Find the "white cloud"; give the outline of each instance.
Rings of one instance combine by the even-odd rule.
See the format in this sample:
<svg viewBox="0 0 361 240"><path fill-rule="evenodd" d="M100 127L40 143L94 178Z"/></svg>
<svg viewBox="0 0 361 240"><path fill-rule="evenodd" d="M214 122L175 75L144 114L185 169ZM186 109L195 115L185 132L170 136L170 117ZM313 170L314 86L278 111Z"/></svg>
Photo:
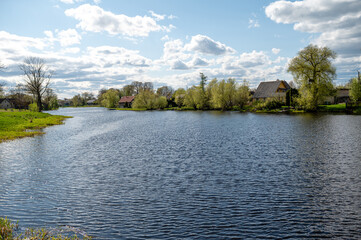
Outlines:
<svg viewBox="0 0 361 240"><path fill-rule="evenodd" d="M197 35L192 37L191 42L184 47L188 51L195 51L204 54L216 55L231 54L235 53L235 50L230 47L229 47L224 44L217 41L215 41L207 36L201 35Z"/></svg>
<svg viewBox="0 0 361 240"><path fill-rule="evenodd" d="M67 4L74 4L76 2L81 2L84 0L60 0L60 2Z"/></svg>
<svg viewBox="0 0 361 240"><path fill-rule="evenodd" d="M72 17L79 21L77 27L82 29L82 30L94 32L100 32L105 31L113 35L121 34L126 36L135 37L144 37L148 36L150 32L161 31L169 31L175 26L166 26L158 25L156 19L148 16L140 16L130 17L123 14L118 15L113 13L109 11L106 11L101 8L97 6L87 4L83 4L77 8L74 8L66 10L65 13L67 16Z"/></svg>
<svg viewBox="0 0 361 240"><path fill-rule="evenodd" d="M249 19L249 23L248 28L256 28L260 27L260 25L257 19Z"/></svg>
<svg viewBox="0 0 361 240"><path fill-rule="evenodd" d="M187 70L188 68L188 67L185 63L180 60L173 60L175 61L171 61L171 69L176 70Z"/></svg>
<svg viewBox="0 0 361 240"><path fill-rule="evenodd" d="M168 35L166 35L162 37L161 40L162 41L169 41L170 39Z"/></svg>
<svg viewBox="0 0 361 240"><path fill-rule="evenodd" d="M280 49L276 48L272 48L272 53L276 55L281 51Z"/></svg>
<svg viewBox="0 0 361 240"><path fill-rule="evenodd" d="M207 60L199 58L200 57L195 57L192 61L192 65L195 67L204 66L208 66L209 64L207 61Z"/></svg>
<svg viewBox="0 0 361 240"><path fill-rule="evenodd" d="M361 1L357 0L304 0L295 2L287 1L276 1L267 6L265 10L267 16L274 21L278 23L294 24L294 29L299 31L311 33L321 33L321 35L312 42L321 45L326 45L340 54L353 56L361 54L359 52L361 44L361 28L359 27L361 20Z"/></svg>
<svg viewBox="0 0 361 240"><path fill-rule="evenodd" d="M164 20L166 15L163 15L157 14L153 11L150 10L149 12L152 16L153 17L158 21L160 20Z"/></svg>
<svg viewBox="0 0 361 240"><path fill-rule="evenodd" d="M76 44L80 44L81 37L75 29L68 29L66 30L62 30L57 32L58 39L62 47L63 46L68 46Z"/></svg>

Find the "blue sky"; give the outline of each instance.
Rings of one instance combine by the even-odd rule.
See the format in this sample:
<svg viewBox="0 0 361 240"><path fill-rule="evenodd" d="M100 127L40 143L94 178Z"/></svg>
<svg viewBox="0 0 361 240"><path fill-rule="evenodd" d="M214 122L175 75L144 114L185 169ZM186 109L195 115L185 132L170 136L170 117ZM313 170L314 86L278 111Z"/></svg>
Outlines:
<svg viewBox="0 0 361 240"><path fill-rule="evenodd" d="M1 0L0 5L0 61L8 67L0 75L0 81L6 83L9 88L23 80L18 66L26 56L37 56L45 59L48 65L55 73L51 86L62 99L86 91L96 92L100 89L114 87L119 88L134 81L153 82L155 87L166 85L174 87L188 87L199 82L199 72L203 72L210 78L224 79L231 77L239 81L247 80L254 89L262 81L271 81L277 79L292 80L292 76L286 72L288 61L310 43L330 47L339 55L335 61L338 76L334 83L339 84L346 83L361 67L361 0L306 0L300 1L238 0L123 0L119 1L101 0L31 0Z"/></svg>

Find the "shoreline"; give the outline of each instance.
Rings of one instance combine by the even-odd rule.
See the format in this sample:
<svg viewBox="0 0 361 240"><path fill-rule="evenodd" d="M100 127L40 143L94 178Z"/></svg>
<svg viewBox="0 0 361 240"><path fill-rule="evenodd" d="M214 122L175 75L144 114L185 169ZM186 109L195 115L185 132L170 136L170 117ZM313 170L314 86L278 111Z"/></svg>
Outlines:
<svg viewBox="0 0 361 240"><path fill-rule="evenodd" d="M59 125L64 124L65 119L72 118L68 116L54 115L48 113L44 113L25 111L0 111L0 143L17 139L27 137L32 137L46 133L38 131L49 126Z"/></svg>

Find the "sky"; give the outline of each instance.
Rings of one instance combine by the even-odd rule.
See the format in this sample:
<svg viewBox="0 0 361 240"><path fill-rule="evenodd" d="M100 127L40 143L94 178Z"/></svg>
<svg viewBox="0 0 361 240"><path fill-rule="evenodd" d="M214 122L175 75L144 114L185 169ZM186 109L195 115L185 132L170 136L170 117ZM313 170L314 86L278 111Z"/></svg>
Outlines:
<svg viewBox="0 0 361 240"><path fill-rule="evenodd" d="M361 0L302 0L298 1L244 0L34 0L0 0L0 62L7 67L0 74L0 81L9 88L24 81L19 66L26 57L33 56L43 58L50 70L54 72L51 85L60 98L70 98L75 95L86 91L96 93L103 88L120 88L134 81L153 82L155 88L167 85L176 89L180 87L187 88L200 82L200 71L210 78L222 79L235 78L237 82L248 81L251 88L256 88L260 82L280 79L288 81L294 80L287 70L288 63L302 49L310 44L329 47L337 53L337 57L333 62L337 69L336 85L344 84L357 75L357 71L361 69Z"/></svg>

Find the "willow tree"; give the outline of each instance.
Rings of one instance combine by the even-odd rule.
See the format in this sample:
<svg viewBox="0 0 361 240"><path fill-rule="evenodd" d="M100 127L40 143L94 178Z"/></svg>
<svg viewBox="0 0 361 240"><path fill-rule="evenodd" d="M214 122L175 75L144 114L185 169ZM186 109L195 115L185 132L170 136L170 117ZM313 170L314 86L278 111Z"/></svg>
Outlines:
<svg viewBox="0 0 361 240"><path fill-rule="evenodd" d="M42 58L34 57L27 57L24 61L19 67L22 72L23 72L24 76L25 86L28 91L33 94L36 100L39 112L43 111L42 101L42 97L48 88L52 75L52 73L47 66Z"/></svg>
<svg viewBox="0 0 361 240"><path fill-rule="evenodd" d="M295 81L300 87L300 96L299 103L308 110L316 110L318 104L322 101L324 97L328 96L333 88L333 80L336 76L336 68L332 64L331 60L336 58L336 53L327 47L320 47L311 44L302 50L298 52L298 55L292 59L287 70L293 75Z"/></svg>

